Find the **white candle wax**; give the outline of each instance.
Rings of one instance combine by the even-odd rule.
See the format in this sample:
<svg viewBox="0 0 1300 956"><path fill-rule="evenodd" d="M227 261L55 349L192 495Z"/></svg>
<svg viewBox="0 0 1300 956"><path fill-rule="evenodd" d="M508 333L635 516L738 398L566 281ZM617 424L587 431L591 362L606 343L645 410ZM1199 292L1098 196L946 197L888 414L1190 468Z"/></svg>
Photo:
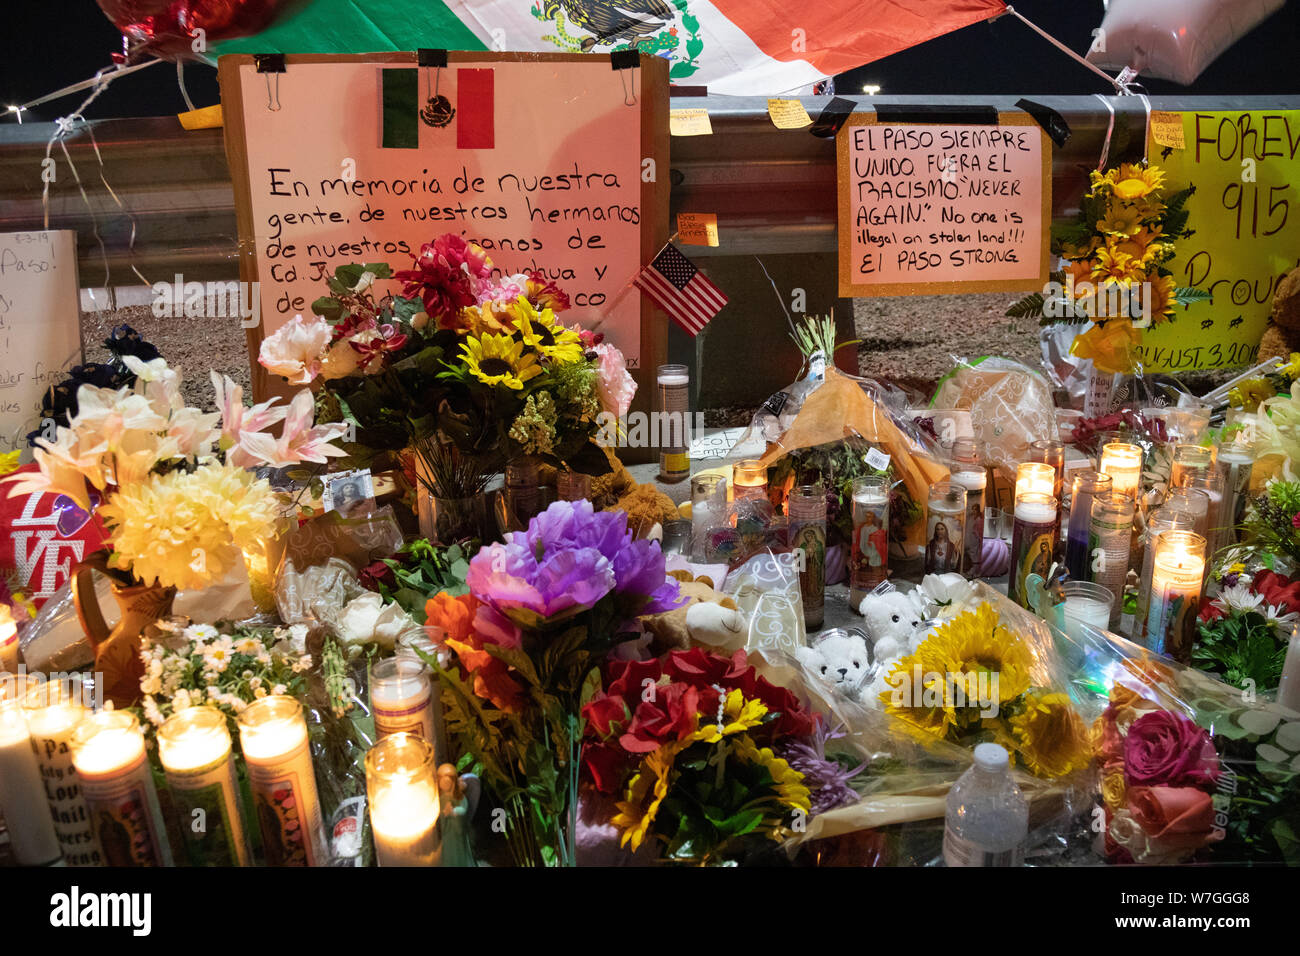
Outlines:
<svg viewBox="0 0 1300 956"><path fill-rule="evenodd" d="M0 707L0 812L4 816L15 858L20 865L42 865L57 860L61 852L26 722L19 706L12 704Z"/></svg>
<svg viewBox="0 0 1300 956"><path fill-rule="evenodd" d="M1067 595L1064 604L1064 614L1067 621L1072 620L1089 624L1101 630L1108 630L1110 621L1110 605L1106 602L1093 598L1077 595Z"/></svg>
<svg viewBox="0 0 1300 956"><path fill-rule="evenodd" d="M124 713L105 711L88 717L74 732L73 761L100 848L108 866L171 866L173 862L163 826L161 811L146 754L143 735L135 719Z"/></svg>
<svg viewBox="0 0 1300 956"><path fill-rule="evenodd" d="M47 684L35 689L35 695L47 695L54 701L46 705L32 707L29 701L26 718L50 813L66 864L71 867L104 865L73 761L71 742L73 733L87 712L79 702L59 699L53 685Z"/></svg>
<svg viewBox="0 0 1300 956"><path fill-rule="evenodd" d="M1047 524L1056 521L1056 510L1048 505L1033 501L1018 501L1015 510L1015 520L1032 524Z"/></svg>
<svg viewBox="0 0 1300 956"><path fill-rule="evenodd" d="M241 745L256 805L268 866L318 866L326 863L323 823L311 758L307 728L300 709L281 704L286 698L264 698L245 709L240 721ZM250 719L255 708L259 708L255 723Z"/></svg>
<svg viewBox="0 0 1300 956"><path fill-rule="evenodd" d="M393 779L374 789L370 812L377 856L380 866L393 867L431 866L436 863L439 845L436 826L439 812L439 800L431 781Z"/></svg>
<svg viewBox="0 0 1300 956"><path fill-rule="evenodd" d="M377 736L381 737L400 732L415 734L433 742L433 696L430 675L423 663L405 658L399 658L374 666L370 683L371 702Z"/></svg>
<svg viewBox="0 0 1300 956"><path fill-rule="evenodd" d="M188 713L212 708L192 708L166 721L158 736L159 756L174 799L190 864L196 866L249 866L251 858L239 805L239 792L234 763L231 758L231 743L224 716L218 711L213 723L185 719ZM192 826L197 818L202 820L202 827Z"/></svg>
<svg viewBox="0 0 1300 956"><path fill-rule="evenodd" d="M1294 627L1289 641L1277 695L1277 703L1294 711L1300 711L1300 629Z"/></svg>

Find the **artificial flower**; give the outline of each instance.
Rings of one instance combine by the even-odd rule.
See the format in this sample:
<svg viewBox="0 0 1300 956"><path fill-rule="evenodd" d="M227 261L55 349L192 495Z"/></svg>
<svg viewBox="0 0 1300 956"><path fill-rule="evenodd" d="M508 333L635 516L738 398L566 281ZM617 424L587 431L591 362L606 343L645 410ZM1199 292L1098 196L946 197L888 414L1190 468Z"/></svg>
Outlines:
<svg viewBox="0 0 1300 956"><path fill-rule="evenodd" d="M1030 772L1045 778L1060 777L1087 766L1091 760L1086 729L1082 720L1071 704L1068 695L1063 693L1029 694L1023 700L1024 711L1010 718L1010 727L1017 744L1014 750L1018 758Z"/></svg>
<svg viewBox="0 0 1300 956"><path fill-rule="evenodd" d="M1092 360L1098 371L1123 374L1131 372L1135 362L1135 350L1141 339L1141 333L1131 322L1123 319L1115 319L1094 325L1074 338L1070 351L1076 358Z"/></svg>
<svg viewBox="0 0 1300 956"><path fill-rule="evenodd" d="M525 345L537 352L549 361L561 364L578 361L584 355L580 337L573 331L558 323L550 309L537 310L525 297L520 296L510 310L515 330L520 334Z"/></svg>
<svg viewBox="0 0 1300 956"><path fill-rule="evenodd" d="M331 443L347 434L348 426L342 422L314 425L314 401L310 390L304 389L296 394L287 408L279 438L260 432L242 432L239 447L248 457L276 468L285 467L303 462L325 463L330 457L343 457L347 453Z"/></svg>
<svg viewBox="0 0 1300 956"><path fill-rule="evenodd" d="M1124 761L1127 784L1131 787L1159 785L1178 786L1213 786L1219 775L1219 759L1208 732L1183 716L1162 710L1154 710L1136 719L1129 728L1124 740Z"/></svg>
<svg viewBox="0 0 1300 956"><path fill-rule="evenodd" d="M1122 204L1111 204L1108 208L1104 217L1096 223L1097 230L1105 234L1129 237L1136 235L1141 230L1141 224L1137 211Z"/></svg>
<svg viewBox="0 0 1300 956"><path fill-rule="evenodd" d="M181 375L179 371L171 368L163 358L159 357L146 361L131 355L124 355L121 360L135 377L134 387L135 393L144 396L158 415L165 418L170 414L181 409L184 404L181 394Z"/></svg>
<svg viewBox="0 0 1300 956"><path fill-rule="evenodd" d="M470 336L461 346L461 354L470 373L481 382L487 385L501 385L514 390L521 390L525 383L543 373L534 353L524 353L524 344L508 336L486 333L478 337Z"/></svg>
<svg viewBox="0 0 1300 956"><path fill-rule="evenodd" d="M597 379L597 389L601 405L604 410L621 420L628 414L637 386L627 367L623 353L612 344L601 342L589 347L596 357Z"/></svg>
<svg viewBox="0 0 1300 956"><path fill-rule="evenodd" d="M1146 277L1141 262L1133 259L1131 255L1109 248L1100 248L1093 259L1091 274L1094 280L1103 280L1108 283L1113 283L1126 288L1136 281Z"/></svg>
<svg viewBox="0 0 1300 956"><path fill-rule="evenodd" d="M239 447L239 439L245 433L260 433L282 421L288 412L286 408L277 406L277 399L272 399L247 408L243 403L243 388L227 376L214 371L210 373L217 408L221 418L221 430L220 445L234 465L247 468L255 465L258 461Z"/></svg>
<svg viewBox="0 0 1300 956"><path fill-rule="evenodd" d="M446 234L429 243L423 244L412 269L395 272L394 277L404 283L403 296L420 296L426 311L438 328L463 330L460 318L462 310L476 304L479 288L491 279L492 263L481 247L454 234Z"/></svg>
<svg viewBox="0 0 1300 956"><path fill-rule="evenodd" d="M259 352L259 363L273 373L282 376L291 384L307 385L320 374L322 356L333 338L334 330L326 320L319 316L306 317L298 315L263 340Z"/></svg>
<svg viewBox="0 0 1300 956"><path fill-rule="evenodd" d="M369 374L385 365L387 354L399 352L406 344L409 336L399 331L393 324L383 324L372 330L352 336L347 340L349 347L358 354L357 366Z"/></svg>
<svg viewBox="0 0 1300 956"><path fill-rule="evenodd" d="M101 490L105 487L106 481L101 454L84 454L80 448L80 440L76 432L69 428L57 425L55 441L51 442L41 438L35 440L36 449L35 462L38 470L22 469L1 479L0 483L10 483L9 497L39 493L65 495L85 512L92 508L88 482Z"/></svg>
<svg viewBox="0 0 1300 956"><path fill-rule="evenodd" d="M1122 200L1129 201L1143 199L1164 186L1164 172L1158 168L1128 163L1123 163L1114 173L1112 180L1113 195Z"/></svg>

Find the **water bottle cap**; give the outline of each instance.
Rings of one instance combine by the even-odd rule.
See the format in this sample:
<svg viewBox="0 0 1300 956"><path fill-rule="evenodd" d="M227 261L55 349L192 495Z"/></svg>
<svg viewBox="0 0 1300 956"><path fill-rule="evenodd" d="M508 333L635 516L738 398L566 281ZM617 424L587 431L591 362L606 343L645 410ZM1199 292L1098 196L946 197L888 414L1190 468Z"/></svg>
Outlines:
<svg viewBox="0 0 1300 956"><path fill-rule="evenodd" d="M977 766L987 771L1006 771L1008 767L1008 752L1002 746L992 743L983 743L976 746L974 752L974 759Z"/></svg>

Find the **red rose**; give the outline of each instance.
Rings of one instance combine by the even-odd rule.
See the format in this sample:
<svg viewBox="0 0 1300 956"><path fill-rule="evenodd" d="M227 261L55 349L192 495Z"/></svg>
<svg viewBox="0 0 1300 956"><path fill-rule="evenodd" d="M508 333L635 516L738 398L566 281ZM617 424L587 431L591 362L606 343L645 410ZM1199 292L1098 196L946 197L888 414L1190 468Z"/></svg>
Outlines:
<svg viewBox="0 0 1300 956"><path fill-rule="evenodd" d="M1256 593L1264 596L1266 602L1270 605L1276 606L1281 610L1300 610L1300 581L1295 581L1269 570L1262 570L1254 577L1251 588Z"/></svg>
<svg viewBox="0 0 1300 956"><path fill-rule="evenodd" d="M593 731L597 737L603 740L620 731L625 727L631 715L623 696L602 695L595 698L583 708L582 715L589 730Z"/></svg>
<svg viewBox="0 0 1300 956"><path fill-rule="evenodd" d="M631 753L650 753L665 743L684 739L696 729L700 705L700 691L691 685L678 683L658 687L654 693L638 703L626 732L620 736L619 741L623 748Z"/></svg>
<svg viewBox="0 0 1300 956"><path fill-rule="evenodd" d="M359 581L362 586L370 591L379 592L382 586L392 587L396 584L395 571L383 560L377 560L364 567L359 574Z"/></svg>
<svg viewBox="0 0 1300 956"><path fill-rule="evenodd" d="M644 661L611 661L607 664L606 677L606 693L611 696L619 696L634 701L639 699L647 686L646 681L657 684L664 672L661 662L657 658Z"/></svg>
<svg viewBox="0 0 1300 956"><path fill-rule="evenodd" d="M1215 603L1209 597L1202 598L1197 621L1205 623L1220 620L1225 616L1225 612L1219 605Z"/></svg>
<svg viewBox="0 0 1300 956"><path fill-rule="evenodd" d="M621 790L623 781L626 775L629 762L627 752L616 744L597 744L589 743L583 746L582 762L589 778L598 790L607 794L617 793Z"/></svg>
<svg viewBox="0 0 1300 956"><path fill-rule="evenodd" d="M1176 786L1213 786L1219 774L1219 759L1209 734L1191 720L1167 711L1152 711L1133 721L1124 742L1125 778L1130 787L1159 785Z"/></svg>

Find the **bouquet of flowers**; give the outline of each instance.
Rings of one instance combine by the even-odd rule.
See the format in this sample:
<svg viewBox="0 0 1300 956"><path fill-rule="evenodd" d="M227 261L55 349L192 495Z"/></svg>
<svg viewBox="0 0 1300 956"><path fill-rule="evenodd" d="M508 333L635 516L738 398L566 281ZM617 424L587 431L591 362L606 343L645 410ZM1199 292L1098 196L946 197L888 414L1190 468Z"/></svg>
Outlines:
<svg viewBox="0 0 1300 956"><path fill-rule="evenodd" d="M1250 576L1241 565L1221 579L1218 595L1202 600L1191 658L1192 665L1215 675L1231 686L1271 690L1278 687L1290 634L1300 616L1300 583L1266 569Z"/></svg>
<svg viewBox="0 0 1300 956"><path fill-rule="evenodd" d="M468 557L459 545L437 546L424 538L406 543L393 557L376 560L362 569L359 576L361 586L380 595L385 603L396 603L417 622L423 622L427 600L442 591L452 597L467 593Z"/></svg>
<svg viewBox="0 0 1300 956"><path fill-rule="evenodd" d="M599 334L562 324L555 316L569 307L569 296L540 273L502 275L481 247L450 233L423 245L411 268L394 272L387 263L341 265L328 280L329 294L312 303L312 318L297 317L263 341L259 361L294 384L315 383L322 403L356 426L356 440L347 447L360 464L384 452L415 451L420 482L437 498L463 499L475 495L504 463L526 454L596 476L609 470L607 457L595 442L605 412L614 419L626 415L635 387L621 352ZM378 291L379 282L400 282L400 295Z"/></svg>
<svg viewBox="0 0 1300 956"><path fill-rule="evenodd" d="M442 591L427 602L427 623L446 630L445 644L454 654L453 666L443 669L433 657L424 657L444 681L448 730L459 738L468 760L507 809L506 835L518 865L573 865L582 728L580 702L585 680L624 642L636 636L633 617L670 610L680 603L676 581L667 577L658 542L633 539L625 512L594 512L590 501L560 502L533 518L526 531L506 534L505 541L481 549L469 562L468 593L455 596Z"/></svg>
<svg viewBox="0 0 1300 956"><path fill-rule="evenodd" d="M1300 481L1273 479L1266 484L1263 494L1249 501L1241 528L1241 545L1228 555L1233 562L1249 557L1270 569L1284 565L1300 566Z"/></svg>
<svg viewBox="0 0 1300 956"><path fill-rule="evenodd" d="M1256 412L1264 401L1289 394L1295 381L1300 378L1300 353L1291 353L1287 361L1272 371L1245 380L1232 387L1228 393L1228 406L1250 412Z"/></svg>
<svg viewBox="0 0 1300 956"><path fill-rule="evenodd" d="M816 761L812 738L820 723L788 690L769 683L748 663L743 649L730 658L697 648L646 661L611 661L605 668L605 686L584 706L583 770L598 791L620 797L612 823L620 832L621 844L636 852L645 842L658 846L664 859L703 865L739 860L754 844L785 839L806 819L812 808L810 787L792 761Z"/></svg>

